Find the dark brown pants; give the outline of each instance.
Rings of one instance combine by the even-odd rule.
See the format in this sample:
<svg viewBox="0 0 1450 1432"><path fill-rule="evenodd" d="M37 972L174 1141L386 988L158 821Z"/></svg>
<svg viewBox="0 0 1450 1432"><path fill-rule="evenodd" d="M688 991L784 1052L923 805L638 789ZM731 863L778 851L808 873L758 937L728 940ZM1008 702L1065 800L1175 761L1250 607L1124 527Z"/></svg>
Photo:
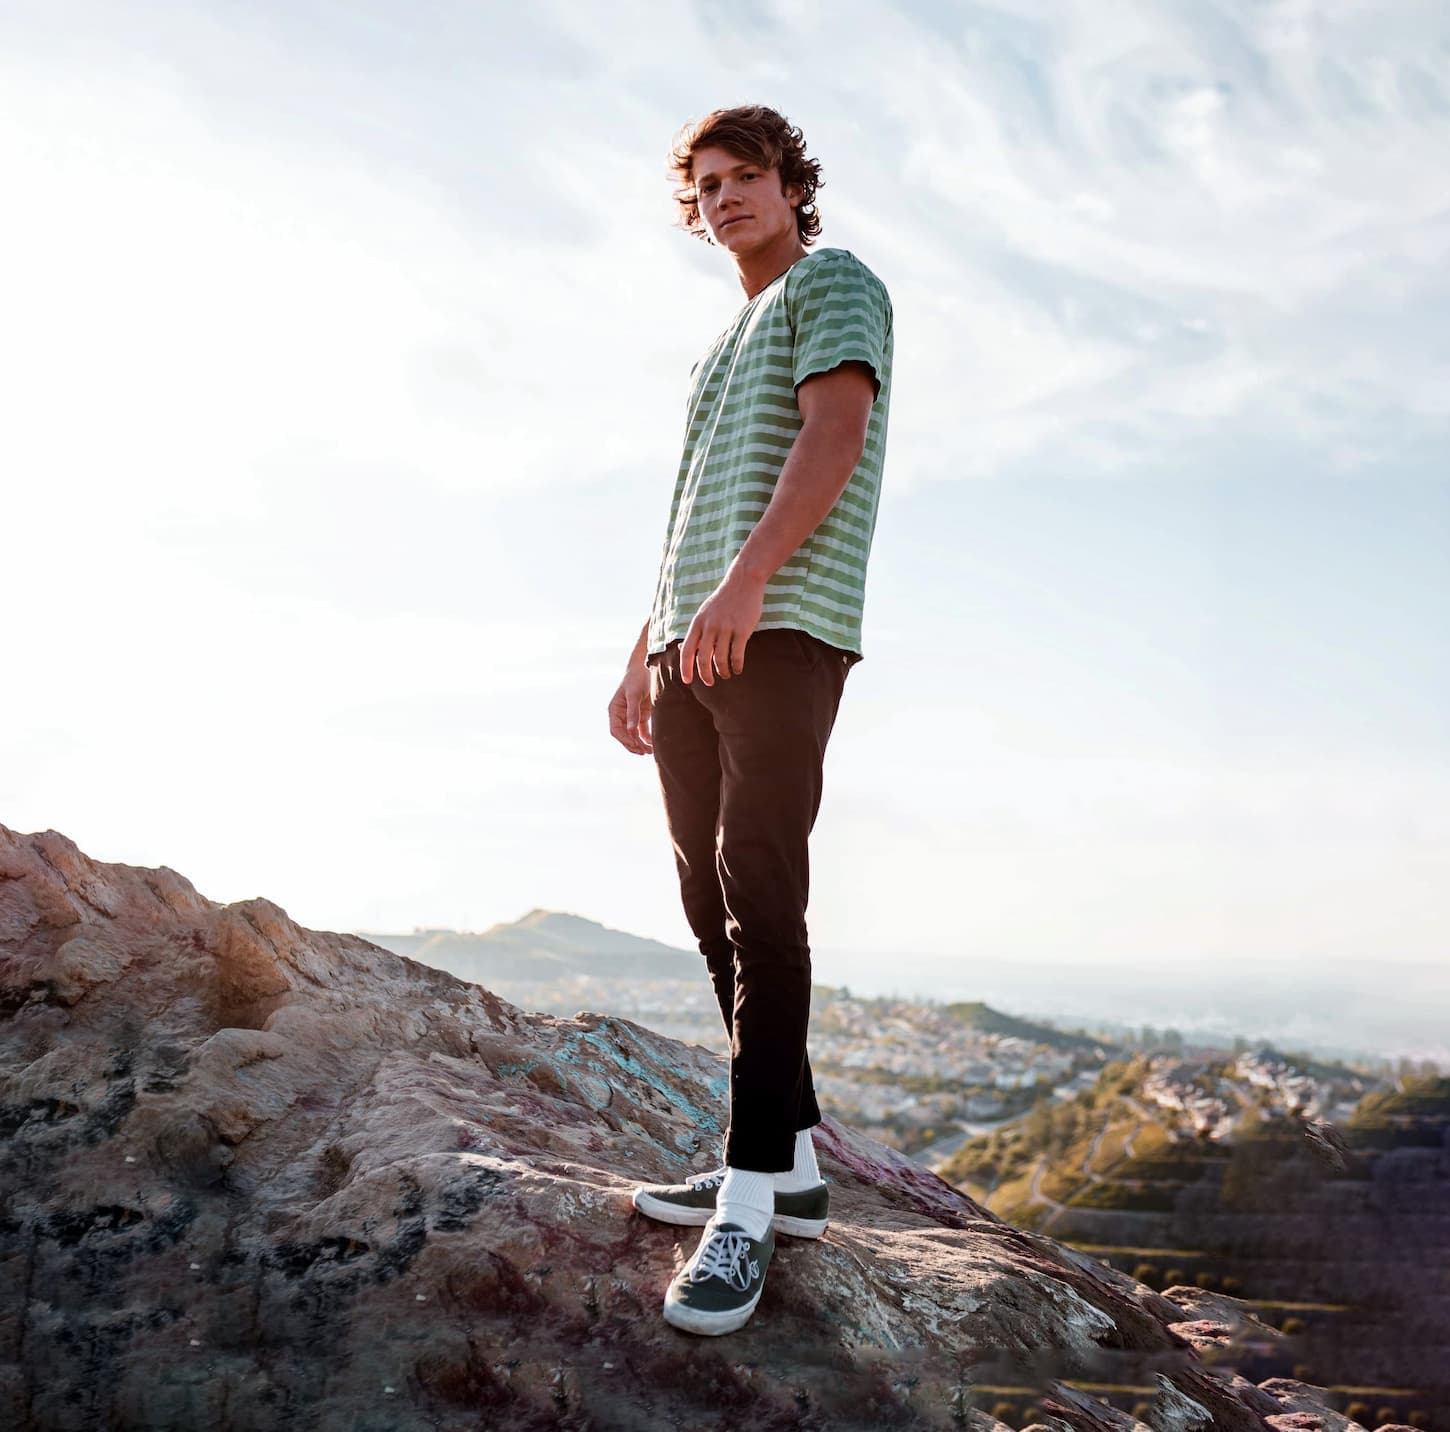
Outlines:
<svg viewBox="0 0 1450 1432"><path fill-rule="evenodd" d="M731 1043L729 1122L724 1161L733 1166L771 1173L792 1168L795 1132L821 1121L805 1046L810 1007L811 968L805 916L809 887L808 840L821 800L824 755L850 665L860 658L794 628L755 631L748 641L742 673L707 686L696 676L687 687L679 676L679 640L650 657L653 746L687 919L700 945Z"/></svg>

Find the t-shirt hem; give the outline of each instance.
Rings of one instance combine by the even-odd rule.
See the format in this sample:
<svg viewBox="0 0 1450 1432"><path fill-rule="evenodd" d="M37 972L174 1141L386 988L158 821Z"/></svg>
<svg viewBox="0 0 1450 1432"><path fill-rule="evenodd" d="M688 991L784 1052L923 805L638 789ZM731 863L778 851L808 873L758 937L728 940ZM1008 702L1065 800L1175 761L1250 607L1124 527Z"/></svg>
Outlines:
<svg viewBox="0 0 1450 1432"><path fill-rule="evenodd" d="M796 618L785 618L777 617L760 622L754 630L796 629L803 631L850 658L848 664L853 665L865 659L859 644L845 645L836 635L827 635L824 630L815 627L807 621ZM684 639L685 631L673 631L667 628L662 642L650 645L646 653L646 658L661 655L673 642Z"/></svg>

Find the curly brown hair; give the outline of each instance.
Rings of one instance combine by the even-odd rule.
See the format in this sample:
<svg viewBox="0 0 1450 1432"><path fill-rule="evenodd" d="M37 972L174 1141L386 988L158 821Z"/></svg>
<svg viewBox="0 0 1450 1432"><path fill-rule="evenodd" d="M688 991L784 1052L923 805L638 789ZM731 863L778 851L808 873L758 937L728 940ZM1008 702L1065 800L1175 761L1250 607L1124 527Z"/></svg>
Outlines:
<svg viewBox="0 0 1450 1432"><path fill-rule="evenodd" d="M803 132L775 110L759 104L716 110L682 127L672 142L668 174L677 186L674 195L679 207L678 226L709 242L714 242L700 216L692 170L695 151L714 144L743 160L779 170L783 193L790 183L801 186L802 198L795 211L798 232L802 246L809 247L821 232L821 220L813 198L822 183L819 160L806 157Z"/></svg>

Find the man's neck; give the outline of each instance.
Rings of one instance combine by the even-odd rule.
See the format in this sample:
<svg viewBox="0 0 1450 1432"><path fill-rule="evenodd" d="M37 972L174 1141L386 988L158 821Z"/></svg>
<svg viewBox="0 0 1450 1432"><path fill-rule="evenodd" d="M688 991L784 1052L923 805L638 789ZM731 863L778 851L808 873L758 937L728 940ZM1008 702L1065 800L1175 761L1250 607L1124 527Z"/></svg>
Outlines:
<svg viewBox="0 0 1450 1432"><path fill-rule="evenodd" d="M753 298L765 287L808 252L794 231L766 249L744 255L732 255L742 287L748 300Z"/></svg>

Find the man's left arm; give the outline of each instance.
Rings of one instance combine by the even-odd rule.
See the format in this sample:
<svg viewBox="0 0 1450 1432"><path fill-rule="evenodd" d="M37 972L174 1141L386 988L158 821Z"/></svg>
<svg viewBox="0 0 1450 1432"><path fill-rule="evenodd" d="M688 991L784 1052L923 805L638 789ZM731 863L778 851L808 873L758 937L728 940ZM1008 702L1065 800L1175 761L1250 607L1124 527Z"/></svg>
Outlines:
<svg viewBox="0 0 1450 1432"><path fill-rule="evenodd" d="M688 684L696 670L706 686L743 671L745 647L760 618L766 584L835 506L863 454L877 383L870 364L851 359L802 381L796 392L802 424L778 476L770 502L731 565L722 582L696 613L682 644L680 658L681 678Z"/></svg>

